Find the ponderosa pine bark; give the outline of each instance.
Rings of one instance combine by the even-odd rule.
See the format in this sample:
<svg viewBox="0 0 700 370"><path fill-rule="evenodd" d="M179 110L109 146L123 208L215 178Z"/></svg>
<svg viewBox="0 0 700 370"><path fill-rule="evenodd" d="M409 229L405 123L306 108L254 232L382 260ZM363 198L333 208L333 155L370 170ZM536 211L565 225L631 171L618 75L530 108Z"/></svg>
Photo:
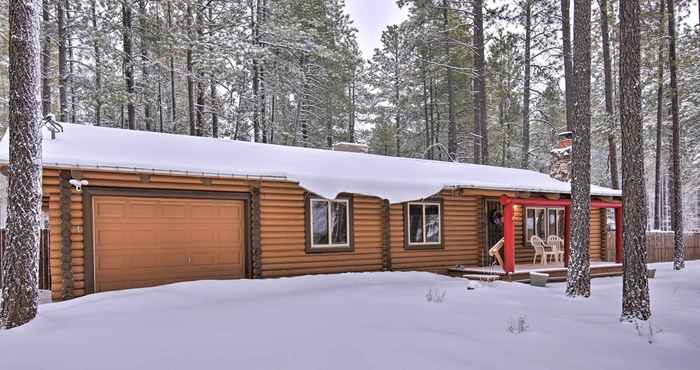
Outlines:
<svg viewBox="0 0 700 370"><path fill-rule="evenodd" d="M68 73L66 83L70 91L70 123L76 123L77 101L77 95L75 92L75 72L74 63L75 63L72 32L73 22L72 23L70 3L70 0L65 0L65 4L66 32L67 53L68 61Z"/></svg>
<svg viewBox="0 0 700 370"><path fill-rule="evenodd" d="M475 145L474 152L475 163L488 163L488 138L487 134L488 130L486 117L487 113L486 106L486 87L484 37L483 12L483 0L473 0L474 24L474 35L473 39L474 65L473 91L474 97L473 101L474 119L474 130L475 138L478 138L480 145Z"/></svg>
<svg viewBox="0 0 700 370"><path fill-rule="evenodd" d="M563 54L565 81L566 125L568 131L573 130L574 93L573 72L571 49L571 34L570 11L570 0L561 0L562 32L562 40L563 46L562 50Z"/></svg>
<svg viewBox="0 0 700 370"><path fill-rule="evenodd" d="M59 121L63 122L67 121L68 100L67 99L67 77L68 79L67 62L66 33L65 16L65 5L64 0L57 0L56 3L57 37L58 55L59 87Z"/></svg>
<svg viewBox="0 0 700 370"><path fill-rule="evenodd" d="M41 63L41 78L42 116L47 116L51 111L51 36L49 32L50 16L50 0L42 0L42 25L44 36L42 44Z"/></svg>
<svg viewBox="0 0 700 370"><path fill-rule="evenodd" d="M194 85L193 76L194 72L193 61L193 53L191 41L188 41L186 52L187 85L188 103L189 134L189 135L196 136L197 132L195 121L195 106ZM192 6L191 1L188 1L186 7L186 21L187 33L190 40L194 40L193 25L193 21Z"/></svg>
<svg viewBox="0 0 700 370"><path fill-rule="evenodd" d="M660 18L659 23L659 44L657 64L657 95L656 128L655 159L655 186L654 209L654 229L658 231L661 227L662 199L662 173L661 169L662 157L662 142L664 110L664 105L663 101L664 93L664 54L665 44L664 40L666 21L665 8L665 4L664 0L659 0L659 5L658 9Z"/></svg>
<svg viewBox="0 0 700 370"><path fill-rule="evenodd" d="M621 1L620 6L620 112L622 135L622 150L623 154L622 169L623 194L624 248L622 310L621 319L626 320L648 320L651 315L647 270L646 230L647 222L647 204L644 171L644 153L643 130L641 110L641 96L640 5L639 1Z"/></svg>
<svg viewBox="0 0 700 370"><path fill-rule="evenodd" d="M176 94L175 77L174 58L174 54L173 48L171 43L170 48L170 55L169 59L170 69L170 82L171 116L171 125L174 127L177 118L176 103ZM167 1L167 19L168 29L170 33L172 30L172 8L171 1Z"/></svg>
<svg viewBox="0 0 700 370"><path fill-rule="evenodd" d="M612 189L619 189L618 169L617 158L617 148L615 140L615 132L616 128L614 116L612 82L612 71L608 25L608 4L607 0L600 0L600 14L602 43L604 67L604 76L605 104L606 118L608 130L608 148L609 166Z"/></svg>
<svg viewBox="0 0 700 370"><path fill-rule="evenodd" d="M96 35L93 43L95 62L95 87L96 91L95 96L95 123L97 126L101 126L102 100L101 94L102 86L102 69L101 64L102 62L100 46L100 40ZM96 0L91 0L91 16L93 31L97 36L98 32L98 26L96 4Z"/></svg>
<svg viewBox="0 0 700 370"><path fill-rule="evenodd" d="M147 4L146 0L139 0L139 23L141 30L141 48L140 52L141 56L141 68L143 89L144 119L147 131L151 131L153 127L153 120L151 112L151 106L150 102L151 96L149 76L148 39L150 30L148 28L147 15Z"/></svg>
<svg viewBox="0 0 700 370"><path fill-rule="evenodd" d="M530 94L531 72L531 13L532 7L531 0L526 0L524 5L525 7L525 36L524 59L524 74L523 97L522 151L521 158L521 167L525 169L529 168L530 126L529 116L530 114Z"/></svg>
<svg viewBox="0 0 700 370"><path fill-rule="evenodd" d="M448 153L455 159L457 155L457 141L456 122L454 102L454 79L452 67L451 44L452 42L450 34L449 11L447 0L443 0L442 5L443 9L443 37L445 57L446 58L445 67L448 100L447 104L448 114ZM477 7L481 0L474 0L474 6ZM475 27L477 22L475 14ZM397 64L398 62L398 52L397 55ZM475 7L475 13L477 12Z"/></svg>
<svg viewBox="0 0 700 370"><path fill-rule="evenodd" d="M574 135L572 159L572 182L571 187L572 209L572 222L571 257L567 277L567 295L589 297L590 293L590 253L589 249L590 227L590 129L591 119L590 100L591 78L591 0L575 0L574 5L574 40L573 59L575 91L574 127L575 131Z"/></svg>
<svg viewBox="0 0 700 370"><path fill-rule="evenodd" d="M671 218L672 228L674 232L674 270L680 270L685 268L685 248L683 238L683 218L682 185L680 155L680 140L681 130L679 118L679 108L677 74L675 20L675 8L673 0L667 0L668 18L669 53L670 73L670 87L672 122L672 177Z"/></svg>
<svg viewBox="0 0 700 370"><path fill-rule="evenodd" d="M2 297L0 305L0 327L11 328L22 325L30 321L36 316L38 307L39 259L42 190L41 131L40 105L38 99L40 87L40 36L41 2L37 0L9 0L9 103L9 171L7 237L7 246L2 257Z"/></svg>
<svg viewBox="0 0 700 370"><path fill-rule="evenodd" d="M128 129L132 130L136 129L135 122L135 109L133 101L134 97L134 71L132 51L132 36L133 32L132 21L132 13L130 3L126 0L122 0L123 51L123 61L125 81L127 97L127 123Z"/></svg>

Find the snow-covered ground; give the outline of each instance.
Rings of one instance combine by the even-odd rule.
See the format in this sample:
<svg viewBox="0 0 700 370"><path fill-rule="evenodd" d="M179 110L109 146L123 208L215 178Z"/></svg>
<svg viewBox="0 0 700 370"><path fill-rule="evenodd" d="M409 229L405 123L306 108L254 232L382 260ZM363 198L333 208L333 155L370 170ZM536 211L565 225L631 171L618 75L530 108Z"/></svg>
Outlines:
<svg viewBox="0 0 700 370"><path fill-rule="evenodd" d="M585 369L700 369L700 262L690 262L685 272L672 272L670 264L658 264L657 278L651 281L654 315L651 323L639 326L618 322L621 303L621 278L594 279L591 299L568 299L561 283L543 289L515 283L500 283L467 291L465 280L424 273L380 273L346 274L267 280L205 281L93 295L71 301L41 306L39 318L21 328L0 332L0 369L36 369L352 369ZM442 303L428 302L425 294L430 290L446 297ZM520 320L526 330L518 334Z"/></svg>

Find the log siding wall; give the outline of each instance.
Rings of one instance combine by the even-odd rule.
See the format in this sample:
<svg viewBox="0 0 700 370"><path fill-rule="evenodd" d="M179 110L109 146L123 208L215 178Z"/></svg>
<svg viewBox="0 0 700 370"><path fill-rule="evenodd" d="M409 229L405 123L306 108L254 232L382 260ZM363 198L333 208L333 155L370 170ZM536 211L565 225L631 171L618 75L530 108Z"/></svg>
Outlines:
<svg viewBox="0 0 700 370"><path fill-rule="evenodd" d="M417 270L445 272L447 268L458 264L479 266L484 246L482 228L483 200L497 195L492 191L441 191L443 219L443 249L405 250L404 207L400 204L389 205L379 198L353 195L353 228L354 250L349 252L308 253L305 249L305 190L292 182L254 181L231 179L152 175L92 171L74 172L70 176L89 180L89 186L100 187L246 193L252 195L252 207L259 203L259 210L251 209L251 244L259 243L252 255L252 277L276 277L323 273L395 270ZM66 289L75 297L86 294L85 272L84 225L83 196L72 187L64 190L64 205L69 199L69 225L61 225L61 182L59 170L45 168L43 180L44 196L48 199L49 221L51 234L60 236L64 227L70 243L70 258L63 258L64 244L61 237L51 237L49 262L53 296L57 300L63 299ZM593 259L601 259L600 247L601 215L594 211L591 228L592 234L591 246ZM516 262L531 263L531 248L524 248L522 227L516 227ZM522 225L522 206L515 212L516 222ZM62 264L69 259L69 266Z"/></svg>

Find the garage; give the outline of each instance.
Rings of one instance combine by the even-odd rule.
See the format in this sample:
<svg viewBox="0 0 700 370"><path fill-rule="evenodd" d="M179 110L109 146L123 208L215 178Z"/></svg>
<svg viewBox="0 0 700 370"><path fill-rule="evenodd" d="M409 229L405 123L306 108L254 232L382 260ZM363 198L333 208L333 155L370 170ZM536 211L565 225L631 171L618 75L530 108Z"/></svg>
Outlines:
<svg viewBox="0 0 700 370"><path fill-rule="evenodd" d="M153 286L182 281L209 279L232 279L245 277L245 204L244 200L193 198L117 196L101 195L92 197L92 237L94 264L94 292Z"/></svg>

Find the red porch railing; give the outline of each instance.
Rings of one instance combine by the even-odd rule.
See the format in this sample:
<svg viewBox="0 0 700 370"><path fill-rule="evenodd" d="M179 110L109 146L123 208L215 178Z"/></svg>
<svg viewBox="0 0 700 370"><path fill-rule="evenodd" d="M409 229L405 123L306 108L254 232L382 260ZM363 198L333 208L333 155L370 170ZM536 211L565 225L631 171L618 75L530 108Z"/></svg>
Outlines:
<svg viewBox="0 0 700 370"><path fill-rule="evenodd" d="M564 256L564 264L568 267L571 235L571 199L565 199L525 198L512 198L504 195L499 199L504 208L504 263L503 267L505 272L510 273L515 272L515 232L513 220L514 212L514 206L537 206L564 207L565 211ZM591 208L610 208L615 209L616 235L616 250L615 261L622 264L623 258L623 247L622 230L623 226L622 209L622 203L618 201L605 202L603 201L591 200Z"/></svg>
<svg viewBox="0 0 700 370"><path fill-rule="evenodd" d="M40 246L39 269L39 289L51 290L50 270L49 263L49 254L50 234L48 229L42 229L40 237ZM6 245L6 229L0 229L0 267L1 267L3 262L2 258ZM0 273L2 275L2 269L0 268ZM1 275L0 274L0 281L1 281Z"/></svg>

